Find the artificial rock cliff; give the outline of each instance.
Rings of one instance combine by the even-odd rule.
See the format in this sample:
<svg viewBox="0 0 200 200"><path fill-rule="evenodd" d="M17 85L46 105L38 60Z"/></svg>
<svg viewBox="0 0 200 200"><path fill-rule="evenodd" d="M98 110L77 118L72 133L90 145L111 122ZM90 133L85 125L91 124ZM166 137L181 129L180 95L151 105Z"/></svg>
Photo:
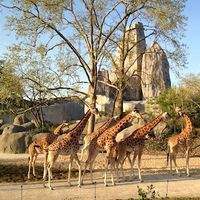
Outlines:
<svg viewBox="0 0 200 200"><path fill-rule="evenodd" d="M167 57L163 49L159 45L158 43L154 42L150 48L146 49L146 44L144 30L142 23L137 23L131 27L127 32L125 44L128 48L132 46L131 50L128 56L125 61L125 70L128 69L127 76L129 80L129 83L124 93L124 97L123 97L125 101L139 101L144 100L151 97L157 96L163 91L171 86L170 76L169 71L169 65ZM99 78L104 81L110 83L114 84L118 77L118 72L113 66L110 73L105 69L99 72ZM100 82L97 87L97 95L104 95L113 99L115 91L111 88L107 86L103 86ZM116 55L115 62L120 64L120 49L116 49Z"/></svg>
<svg viewBox="0 0 200 200"><path fill-rule="evenodd" d="M143 98L146 99L150 97L158 96L161 92L171 87L171 84L169 70L169 64L165 53L158 43L154 42L150 48L146 50L145 54L143 55L142 64L142 71L141 75L142 81L142 88Z"/></svg>

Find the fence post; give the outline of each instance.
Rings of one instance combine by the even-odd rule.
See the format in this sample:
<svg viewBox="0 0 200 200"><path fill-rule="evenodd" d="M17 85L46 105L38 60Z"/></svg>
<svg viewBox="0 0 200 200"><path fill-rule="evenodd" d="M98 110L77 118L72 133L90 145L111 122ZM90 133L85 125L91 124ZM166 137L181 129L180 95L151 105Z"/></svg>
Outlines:
<svg viewBox="0 0 200 200"><path fill-rule="evenodd" d="M21 185L21 200L23 200L23 185Z"/></svg>

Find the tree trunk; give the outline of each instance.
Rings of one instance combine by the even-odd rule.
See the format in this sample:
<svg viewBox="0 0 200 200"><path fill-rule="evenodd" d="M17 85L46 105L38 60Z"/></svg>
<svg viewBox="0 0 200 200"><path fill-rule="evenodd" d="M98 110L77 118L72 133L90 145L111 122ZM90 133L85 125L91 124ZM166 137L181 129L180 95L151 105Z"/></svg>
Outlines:
<svg viewBox="0 0 200 200"><path fill-rule="evenodd" d="M115 104L115 109L114 114L115 116L119 116L121 118L123 114L123 91L121 90L119 90Z"/></svg>
<svg viewBox="0 0 200 200"><path fill-rule="evenodd" d="M96 108L96 90L93 88L91 86L89 90L90 94L89 104L91 108ZM87 133L92 133L94 131L95 121L95 116L96 115L92 114L89 120L88 124L88 128Z"/></svg>

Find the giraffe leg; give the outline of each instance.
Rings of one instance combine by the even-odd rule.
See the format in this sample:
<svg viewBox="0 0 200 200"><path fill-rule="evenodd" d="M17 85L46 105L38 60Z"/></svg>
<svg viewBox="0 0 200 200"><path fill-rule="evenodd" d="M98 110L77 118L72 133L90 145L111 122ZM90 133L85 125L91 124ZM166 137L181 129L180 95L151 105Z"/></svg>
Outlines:
<svg viewBox="0 0 200 200"><path fill-rule="evenodd" d="M171 152L169 153L170 165L170 174L172 174L172 163L173 153Z"/></svg>
<svg viewBox="0 0 200 200"><path fill-rule="evenodd" d="M134 152L133 159L131 162L130 155L129 155L128 159L130 159L129 164L130 162L131 168L131 173L133 178L135 178L134 169L133 169L135 161L138 155L138 152L135 150ZM131 180L131 177L130 178Z"/></svg>
<svg viewBox="0 0 200 200"><path fill-rule="evenodd" d="M122 173L123 180L125 181L125 176L123 166L126 159L126 155L127 155L125 150L120 149L118 153L118 158L116 164L118 169L118 167L120 163L119 177Z"/></svg>
<svg viewBox="0 0 200 200"><path fill-rule="evenodd" d="M114 177L113 173L115 170L115 163L114 158L110 158L110 169L111 179L112 185L115 185ZM118 177L118 171L116 168L117 171L116 172ZM117 181L118 181L118 180L117 179Z"/></svg>
<svg viewBox="0 0 200 200"><path fill-rule="evenodd" d="M107 173L109 162L108 158L107 160L106 158L105 171L104 180L104 184L107 188L108 185L107 184Z"/></svg>
<svg viewBox="0 0 200 200"><path fill-rule="evenodd" d="M80 161L77 155L78 154L74 154L74 158L79 169L79 174L78 183L78 187L81 187L81 166Z"/></svg>
<svg viewBox="0 0 200 200"><path fill-rule="evenodd" d="M176 172L180 177L181 175L179 172L176 161L176 153L174 153L172 157L173 162L174 162Z"/></svg>
<svg viewBox="0 0 200 200"><path fill-rule="evenodd" d="M90 164L89 161L90 160L86 160L83 172L81 180L81 185L83 185L84 176L88 165Z"/></svg>
<svg viewBox="0 0 200 200"><path fill-rule="evenodd" d="M30 175L32 163L33 161L33 155L30 155L29 158L29 164L28 175L28 179L30 179Z"/></svg>
<svg viewBox="0 0 200 200"><path fill-rule="evenodd" d="M70 181L71 177L71 168L73 161L73 156L71 154L70 159L69 165L68 176L68 181L70 187L71 185L71 179Z"/></svg>
<svg viewBox="0 0 200 200"><path fill-rule="evenodd" d="M32 165L33 173L34 177L36 177L35 168L35 164L38 154L39 153L36 153L33 159Z"/></svg>
<svg viewBox="0 0 200 200"><path fill-rule="evenodd" d="M93 171L92 173L93 164L98 154L98 150L91 148L93 149L89 149L88 156L88 157L85 163L84 170L82 176L81 184L83 184L84 177L88 164L90 168L91 183L92 182L93 184Z"/></svg>
<svg viewBox="0 0 200 200"><path fill-rule="evenodd" d="M52 173L52 169L55 162L58 157L58 153L53 151L49 151L47 155L48 155L48 163L47 167L48 175L48 185L49 189L53 190L52 186L51 185L51 181L52 177L51 179ZM44 188L45 186L45 179L43 182Z"/></svg>
<svg viewBox="0 0 200 200"><path fill-rule="evenodd" d="M48 185L49 189L53 190L52 186L51 185L51 177L52 171L51 173L52 169L52 165L51 163L49 167L48 165L47 171L48 169Z"/></svg>
<svg viewBox="0 0 200 200"><path fill-rule="evenodd" d="M141 160L143 149L144 148L138 150L138 174L140 182L143 182L143 179L141 177Z"/></svg>
<svg viewBox="0 0 200 200"><path fill-rule="evenodd" d="M89 164L90 170L90 175L91 183L93 184L94 183L93 178L93 165L96 158L98 154L98 151L95 151L93 154L93 156L91 160L90 161L90 166Z"/></svg>
<svg viewBox="0 0 200 200"><path fill-rule="evenodd" d="M191 149L187 148L186 153L186 172L187 176L190 176L189 167L189 156L190 150Z"/></svg>
<svg viewBox="0 0 200 200"><path fill-rule="evenodd" d="M47 170L47 165L48 155L48 151L44 151L44 167L43 176L43 180L46 180ZM52 174L51 177L52 179Z"/></svg>
<svg viewBox="0 0 200 200"><path fill-rule="evenodd" d="M80 160L83 161L84 155L86 151L87 153L88 149L88 145L85 144L82 149L81 152L81 156Z"/></svg>

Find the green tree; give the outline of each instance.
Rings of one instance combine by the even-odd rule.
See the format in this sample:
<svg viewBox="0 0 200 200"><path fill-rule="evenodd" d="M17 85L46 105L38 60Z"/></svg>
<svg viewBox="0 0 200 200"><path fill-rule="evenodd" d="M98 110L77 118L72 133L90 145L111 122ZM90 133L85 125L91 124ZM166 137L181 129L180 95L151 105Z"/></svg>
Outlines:
<svg viewBox="0 0 200 200"><path fill-rule="evenodd" d="M0 101L4 108L13 112L16 112L16 107L20 107L21 100L24 93L22 83L20 79L16 76L15 71L9 64L9 63L3 60L1 60L0 69Z"/></svg>
<svg viewBox="0 0 200 200"><path fill-rule="evenodd" d="M174 115L174 109L177 105L178 106L182 108L184 112L188 113L191 117L194 127L199 127L200 111L200 83L199 74L195 75L193 74L189 74L181 78L181 82L179 87L169 89L164 92L158 97L156 98L156 102L159 104L161 109L168 112L173 115Z"/></svg>

